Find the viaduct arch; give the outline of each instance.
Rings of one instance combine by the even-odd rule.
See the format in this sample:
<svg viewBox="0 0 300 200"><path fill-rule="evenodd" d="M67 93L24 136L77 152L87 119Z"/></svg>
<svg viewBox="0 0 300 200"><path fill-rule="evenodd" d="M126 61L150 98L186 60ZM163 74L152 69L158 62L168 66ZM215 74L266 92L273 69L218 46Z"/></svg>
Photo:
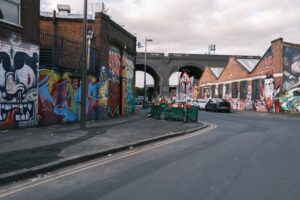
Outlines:
<svg viewBox="0 0 300 200"><path fill-rule="evenodd" d="M154 79L154 87L156 95L167 96L169 95L169 79L173 72L188 70L196 79L200 79L204 70L205 66L212 67L218 67L222 68L225 67L229 60L230 55L218 55L196 54L186 54L170 53L166 56L162 53L147 53L147 67L146 69L147 73L151 74ZM144 71L144 53L137 53L136 62L136 70Z"/></svg>

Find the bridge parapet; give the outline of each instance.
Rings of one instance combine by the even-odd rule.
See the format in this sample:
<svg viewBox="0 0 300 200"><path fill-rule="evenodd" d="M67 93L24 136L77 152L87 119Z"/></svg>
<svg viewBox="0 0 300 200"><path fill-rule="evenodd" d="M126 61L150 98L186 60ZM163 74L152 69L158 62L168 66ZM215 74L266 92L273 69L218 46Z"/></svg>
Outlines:
<svg viewBox="0 0 300 200"><path fill-rule="evenodd" d="M163 58L164 57L164 53L160 53L152 52L151 53L147 53L147 58ZM144 58L145 54L144 52L138 52L137 55L138 58L142 58L140 57Z"/></svg>

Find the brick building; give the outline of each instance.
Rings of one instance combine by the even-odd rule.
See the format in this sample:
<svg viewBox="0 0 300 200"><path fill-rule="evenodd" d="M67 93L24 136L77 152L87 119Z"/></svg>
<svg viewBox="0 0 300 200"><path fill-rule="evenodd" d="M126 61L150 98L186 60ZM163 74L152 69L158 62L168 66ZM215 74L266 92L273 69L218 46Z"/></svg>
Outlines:
<svg viewBox="0 0 300 200"><path fill-rule="evenodd" d="M51 13L42 12L40 20L41 40L41 55L39 79L39 108L40 124L49 124L75 121L79 120L80 94L80 69L82 58L82 34L83 30L82 15L72 14L70 8L64 5L58 5L59 12ZM95 20L89 15L88 26L88 58L89 62L88 77L88 99L87 114L89 119L94 119L118 116L119 114L126 115L133 113L135 109L134 94L133 96L135 74L134 70L136 51L136 37L131 34L122 27L113 21L110 17L100 12L95 14Z"/></svg>
<svg viewBox="0 0 300 200"><path fill-rule="evenodd" d="M36 0L1 0L0 3L0 128L32 126L37 124L38 120L38 99L37 95L38 91L38 82L39 40L39 16L40 2Z"/></svg>
<svg viewBox="0 0 300 200"><path fill-rule="evenodd" d="M284 42L282 38L272 41L270 47L261 59L254 57L246 57L232 56L226 66L221 70L206 67L202 76L198 84L200 98L209 98L218 97L226 99L231 102L232 109L239 110L267 111L270 112L300 112L300 45Z"/></svg>

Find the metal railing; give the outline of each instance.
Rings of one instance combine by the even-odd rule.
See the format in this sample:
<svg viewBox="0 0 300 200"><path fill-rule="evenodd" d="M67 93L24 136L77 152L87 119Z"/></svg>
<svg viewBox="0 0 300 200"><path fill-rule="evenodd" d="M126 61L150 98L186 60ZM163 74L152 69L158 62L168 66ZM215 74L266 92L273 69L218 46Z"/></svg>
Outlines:
<svg viewBox="0 0 300 200"><path fill-rule="evenodd" d="M40 66L53 67L59 67L75 69L80 70L82 63L82 43L69 40L60 35L56 35L49 33L46 31L40 30ZM94 47L96 46L90 46L90 63L89 71L95 71L96 61L100 52L99 48Z"/></svg>

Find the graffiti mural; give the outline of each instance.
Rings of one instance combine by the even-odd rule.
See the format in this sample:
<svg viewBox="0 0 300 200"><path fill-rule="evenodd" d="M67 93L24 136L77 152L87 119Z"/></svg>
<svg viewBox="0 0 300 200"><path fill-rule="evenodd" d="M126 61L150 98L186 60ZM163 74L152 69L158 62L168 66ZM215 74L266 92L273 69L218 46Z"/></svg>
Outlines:
<svg viewBox="0 0 300 200"><path fill-rule="evenodd" d="M17 47L9 42L1 41L0 54L0 127L20 127L36 125L37 123L37 108L38 103L37 101L38 97L37 88L38 59L39 47L32 45L19 43Z"/></svg>
<svg viewBox="0 0 300 200"><path fill-rule="evenodd" d="M108 107L109 89L109 80L111 76L112 76L110 71L107 67L103 66L102 65L100 72L99 77L98 98L98 103L99 115L98 113L99 118L102 118L107 117L108 113Z"/></svg>
<svg viewBox="0 0 300 200"><path fill-rule="evenodd" d="M120 84L120 79L121 59L121 55L120 50L115 47L111 46L109 49L109 55L108 59L109 63L109 70L111 71L111 75L108 86L109 86L109 93L108 108L109 116L114 117L114 116L118 116L120 111Z"/></svg>
<svg viewBox="0 0 300 200"><path fill-rule="evenodd" d="M283 90L284 94L280 99L281 108L285 111L290 112L300 112L300 49L292 48L288 47L284 47L284 64L283 71L284 69L283 76Z"/></svg>
<svg viewBox="0 0 300 200"><path fill-rule="evenodd" d="M274 106L274 101L275 79L273 76L273 64L272 66L273 59L273 55L271 49L266 53L266 54L263 59L264 61L265 73L266 77L264 81L264 98L266 105L267 111L274 111L273 104Z"/></svg>
<svg viewBox="0 0 300 200"><path fill-rule="evenodd" d="M133 92L134 92L134 63L133 56L130 55L126 53L124 53L122 62L123 64L123 71L124 69L123 76L123 82L125 79L125 88L122 89L126 91L125 92L124 98L125 98L124 102L125 102L123 106L124 106L124 110L125 114L130 114L134 112L135 110L135 100Z"/></svg>
<svg viewBox="0 0 300 200"><path fill-rule="evenodd" d="M39 73L39 108L40 124L47 124L60 123L73 122L78 120L79 113L80 99L80 79L72 79L70 73L60 73L53 70L41 69Z"/></svg>
<svg viewBox="0 0 300 200"><path fill-rule="evenodd" d="M187 72L182 72L180 76L180 95L179 99L191 99L193 98L194 90L193 92L194 81L194 77L192 76L190 77Z"/></svg>
<svg viewBox="0 0 300 200"><path fill-rule="evenodd" d="M39 73L39 108L40 124L48 124L61 123L74 122L80 120L80 112L81 90L81 85L80 78L73 76L72 73L68 72L63 73L52 70L45 69L41 69ZM87 77L87 106L86 104L87 118L90 119L95 119L101 117L105 117L106 107L107 104L102 101L106 93L103 94L103 87L107 87L107 84L97 81L96 77L89 75Z"/></svg>

